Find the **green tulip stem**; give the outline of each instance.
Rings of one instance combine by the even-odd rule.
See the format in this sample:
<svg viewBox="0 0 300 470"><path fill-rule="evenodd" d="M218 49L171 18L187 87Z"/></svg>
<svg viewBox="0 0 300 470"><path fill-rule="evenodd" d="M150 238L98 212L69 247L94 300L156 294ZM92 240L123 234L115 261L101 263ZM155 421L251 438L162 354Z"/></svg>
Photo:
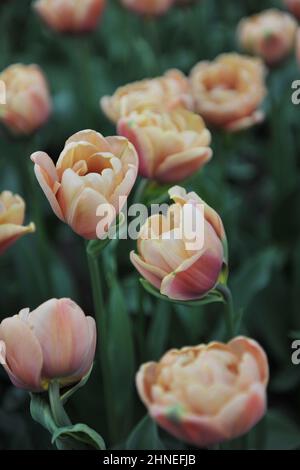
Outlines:
<svg viewBox="0 0 300 470"><path fill-rule="evenodd" d="M219 291L223 298L225 306L225 312L226 334L227 340L228 340L232 339L235 335L236 326L235 323L235 317L233 299L230 289L225 285L223 284L219 284L215 289Z"/></svg>
<svg viewBox="0 0 300 470"><path fill-rule="evenodd" d="M66 412L63 405L60 395L60 387L58 381L55 380L50 382L48 391L49 397L50 406L53 418L55 422L58 427L63 427L72 425L71 421Z"/></svg>
<svg viewBox="0 0 300 470"><path fill-rule="evenodd" d="M103 294L103 283L99 265L99 258L103 248L107 245L107 241L94 240L87 243L86 251L88 264L90 275L95 313L97 328L99 360L101 369L102 380L102 384L104 396L107 425L110 438L113 439L114 434L112 414L114 409L112 401L111 386L111 379L109 367L108 348L107 318Z"/></svg>

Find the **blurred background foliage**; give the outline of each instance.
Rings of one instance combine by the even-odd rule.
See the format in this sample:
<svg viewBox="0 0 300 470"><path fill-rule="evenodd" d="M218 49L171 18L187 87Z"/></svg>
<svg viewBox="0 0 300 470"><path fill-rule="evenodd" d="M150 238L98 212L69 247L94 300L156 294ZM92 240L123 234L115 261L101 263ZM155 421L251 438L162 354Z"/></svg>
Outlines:
<svg viewBox="0 0 300 470"><path fill-rule="evenodd" d="M27 162L32 151L40 149L48 152L56 160L67 138L73 133L84 128L93 128L108 136L116 132L100 110L99 99L127 82L161 74L169 68L176 67L187 73L198 60L212 59L220 53L237 50L235 35L237 22L243 17L273 6L283 7L281 0L201 0L190 7L174 8L164 17L157 19L141 18L123 9L116 0L109 0L103 19L95 33L85 36L61 36L46 28L31 9L29 0L0 1L0 69L17 62L40 64L49 80L54 109L50 122L31 139L14 139L1 128L0 139L0 188L19 192L27 201L27 220L34 220L38 228L37 233L22 239L0 258L0 318L15 314L24 306L34 308L50 297L72 297L88 314L93 312L91 294L83 241L55 217L32 175L28 174ZM264 124L237 135L226 136L221 132L213 132L214 159L203 171L184 183L185 187L194 190L221 214L226 228L230 250L230 281L237 308L243 311L242 333L257 339L267 351L271 368L268 416L247 436L249 448L300 448L300 367L291 364L292 339L300 336L299 290L300 286L300 153L299 108L291 103L291 84L300 74L293 54L289 59L268 73L267 80L269 93L265 103L267 118ZM195 309L163 303L140 291L137 274L129 263L129 251L134 248L134 242L124 241L106 250L102 268L108 286L110 362L114 391L115 444L120 448L159 448L177 448L182 445L156 429L151 420L144 420L125 443L125 438L146 412L135 394L134 375L141 361L158 359L167 348L196 344L223 337L222 305L217 304ZM31 449L50 448L48 435L29 419L27 394L12 387L4 371L0 369L0 449ZM86 422L106 437L97 360L91 379L70 403L69 410L75 421ZM118 268L109 252L117 249ZM243 442L229 444L233 448L243 447Z"/></svg>

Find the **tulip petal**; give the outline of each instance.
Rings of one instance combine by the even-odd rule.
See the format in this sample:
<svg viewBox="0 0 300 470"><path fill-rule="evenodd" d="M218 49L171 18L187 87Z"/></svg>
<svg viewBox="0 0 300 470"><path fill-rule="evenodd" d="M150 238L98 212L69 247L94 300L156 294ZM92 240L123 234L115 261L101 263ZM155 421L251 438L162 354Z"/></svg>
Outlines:
<svg viewBox="0 0 300 470"><path fill-rule="evenodd" d="M158 167L156 171L156 176L158 180L166 183L171 182L183 180L198 170L207 162L211 159L212 155L212 150L208 147L203 147L201 148L195 148L171 155L164 160Z"/></svg>
<svg viewBox="0 0 300 470"><path fill-rule="evenodd" d="M9 224L0 225L0 254L4 252L7 248L24 235L28 233L31 233L35 231L35 227L34 223L30 223L29 225L25 226Z"/></svg>
<svg viewBox="0 0 300 470"><path fill-rule="evenodd" d="M166 274L162 269L155 266L149 264L143 261L140 256L139 256L132 251L130 254L130 259L132 263L140 274L153 285L158 289L160 289L162 279L164 278Z"/></svg>
<svg viewBox="0 0 300 470"><path fill-rule="evenodd" d="M4 366L11 380L15 386L33 391L39 391L42 389L41 382L41 373L43 361L41 348L39 342L26 322L16 316L3 320L0 326L0 340L4 342L6 351L4 359L6 363Z"/></svg>
<svg viewBox="0 0 300 470"><path fill-rule="evenodd" d="M36 177L56 216L61 220L64 221L63 213L56 198L55 184L59 185L58 178L55 167L50 157L46 153L42 152L37 152L30 157L35 164L34 169Z"/></svg>
<svg viewBox="0 0 300 470"><path fill-rule="evenodd" d="M240 336L230 341L229 346L233 350L235 354L242 358L243 354L250 353L255 359L260 372L260 379L262 383L267 384L269 377L269 371L268 362L266 354L259 344L255 341L246 337Z"/></svg>
<svg viewBox="0 0 300 470"><path fill-rule="evenodd" d="M66 378L72 382L76 372L83 368L83 370L90 368L91 363L87 364L87 359L91 358L90 348L94 348L95 340L91 333L91 324L87 319L80 307L69 299L51 299L40 306L30 313L29 322L42 348L44 360L43 367L43 376L49 378Z"/></svg>
<svg viewBox="0 0 300 470"><path fill-rule="evenodd" d="M67 140L65 145L76 142L76 143L81 142L87 142L93 145L98 149L104 152L109 152L110 150L109 146L104 136L98 132L97 132L93 130L87 129L78 132L73 135L68 139Z"/></svg>

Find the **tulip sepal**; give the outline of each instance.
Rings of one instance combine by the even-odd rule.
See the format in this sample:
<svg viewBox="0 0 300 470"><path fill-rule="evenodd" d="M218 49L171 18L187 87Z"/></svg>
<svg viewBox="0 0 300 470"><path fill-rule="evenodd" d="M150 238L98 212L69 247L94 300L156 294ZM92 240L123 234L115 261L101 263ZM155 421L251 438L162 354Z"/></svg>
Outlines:
<svg viewBox="0 0 300 470"><path fill-rule="evenodd" d="M60 386L58 381L50 381L48 391L49 399L48 401L45 394L35 393L30 394L31 399L30 406L30 410L32 418L50 432L52 436L51 442L60 450L86 450L90 449L105 450L106 447L103 438L95 431L88 426L82 423L78 423L73 425L64 408L64 404L73 394L77 390L85 384L89 376L91 371L76 385L64 394L60 396Z"/></svg>
<svg viewBox="0 0 300 470"><path fill-rule="evenodd" d="M171 303L176 304L187 306L196 307L216 302L224 302L224 298L221 292L216 288L212 289L206 294L202 297L196 300L187 300L189 301L182 300L178 300L172 299L165 295L161 294L159 290L157 289L151 284L146 280L144 278L140 278L140 282L144 288L147 292L161 300L167 301Z"/></svg>

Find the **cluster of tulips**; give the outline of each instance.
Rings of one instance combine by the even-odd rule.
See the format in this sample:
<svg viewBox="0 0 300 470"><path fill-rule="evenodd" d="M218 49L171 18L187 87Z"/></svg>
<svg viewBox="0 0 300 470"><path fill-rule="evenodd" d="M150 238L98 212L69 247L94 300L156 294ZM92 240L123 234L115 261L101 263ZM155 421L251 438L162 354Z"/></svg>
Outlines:
<svg viewBox="0 0 300 470"><path fill-rule="evenodd" d="M97 325L100 337L99 348L104 382L109 371L105 370L106 342L105 318L97 301L97 290L101 289L99 278L93 269L105 247L105 231L99 235L97 210L100 205L109 203L120 213L119 198L128 199L138 176L170 185L169 194L172 201L167 215L150 216L141 229L136 252L130 253L130 259L151 292L166 301L183 303L204 302L215 295L227 304L229 323L227 343L214 342L167 352L159 361L143 364L138 371L136 381L138 392L153 419L175 437L199 447L210 446L239 436L249 431L264 415L266 408L266 388L268 381L268 363L264 350L252 339L239 335L227 285L228 255L226 236L221 217L196 194L176 185L206 165L212 157L211 134L207 127L219 127L225 132L238 132L264 120L262 104L267 92L265 82L266 66L282 60L296 42L297 21L287 12L271 10L243 20L238 27L238 36L241 46L256 57L232 53L223 54L211 62L201 61L192 69L189 78L178 70L169 70L163 76L121 86L112 96L101 97L100 104L103 112L116 126L118 135L106 137L93 130L82 130L69 138L56 163L45 152L37 151L31 155L36 177L56 216L71 227L78 235L89 241L87 250L90 260L97 323L69 299L50 299L34 310L22 309L19 314L5 319L0 325L0 360L14 385L32 392L32 397L49 395L49 407L54 429L71 424L62 407L67 394L84 382L92 367L96 348ZM0 105L1 122L14 134L31 134L48 121L52 106L46 78L38 66L15 64L3 71L0 76L6 87L6 105ZM93 30L104 10L105 0L37 0L33 6L49 27L61 32L79 32ZM20 237L35 230L34 222L24 227L25 204L20 196L5 191L0 194L0 250L1 254ZM185 239L177 239L172 235L180 225L187 206L204 204L204 246L198 250L189 250ZM165 13L175 2L171 0L121 0L124 6L144 15ZM300 18L300 0L287 0L286 5ZM172 219L171 227L165 222ZM180 4L192 3L180 0Z"/></svg>

